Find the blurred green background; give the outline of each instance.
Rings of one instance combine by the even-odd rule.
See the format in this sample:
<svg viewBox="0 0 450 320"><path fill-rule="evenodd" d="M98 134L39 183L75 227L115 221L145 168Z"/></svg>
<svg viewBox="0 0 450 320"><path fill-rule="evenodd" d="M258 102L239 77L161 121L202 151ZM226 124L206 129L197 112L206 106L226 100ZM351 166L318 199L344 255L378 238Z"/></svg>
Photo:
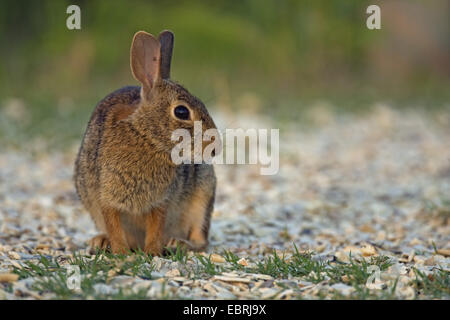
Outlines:
<svg viewBox="0 0 450 320"><path fill-rule="evenodd" d="M213 1L127 1L123 0L57 1L23 1L1 0L0 7L0 141L20 145L21 140L44 136L49 145L63 145L68 138L80 139L96 102L112 91L124 85L137 84L129 70L129 50L133 34L140 29L156 34L165 28L175 32L175 48L172 66L172 77L198 96L211 108L259 113L275 119L299 121L303 111L323 101L339 112L361 112L380 102L397 107L423 108L429 110L448 108L450 99L450 56L449 0L422 1L407 0L377 1L348 0L306 1L285 0ZM81 30L67 30L66 25L66 9L71 3L81 6ZM366 25L366 9L371 3L381 6L381 30L367 30Z"/></svg>

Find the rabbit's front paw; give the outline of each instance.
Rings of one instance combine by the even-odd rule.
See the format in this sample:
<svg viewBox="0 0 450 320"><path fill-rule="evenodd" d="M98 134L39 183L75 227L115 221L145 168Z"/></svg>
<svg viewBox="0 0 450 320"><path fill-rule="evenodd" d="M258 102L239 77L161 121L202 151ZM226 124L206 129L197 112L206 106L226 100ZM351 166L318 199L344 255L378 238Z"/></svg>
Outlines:
<svg viewBox="0 0 450 320"><path fill-rule="evenodd" d="M89 251L91 254L95 254L97 250L110 251L110 242L106 234L101 234L94 237L89 241L89 245L90 249Z"/></svg>
<svg viewBox="0 0 450 320"><path fill-rule="evenodd" d="M165 248L165 253L168 254L175 252L176 252L177 248L181 248L183 250L201 251L205 249L207 245L208 244L203 242L199 243L198 243L184 239L181 239L171 238L168 242Z"/></svg>
<svg viewBox="0 0 450 320"><path fill-rule="evenodd" d="M191 245L191 250L197 251L201 251L205 250L208 245L208 240L203 231L199 228L193 228L189 236L189 240L188 241Z"/></svg>

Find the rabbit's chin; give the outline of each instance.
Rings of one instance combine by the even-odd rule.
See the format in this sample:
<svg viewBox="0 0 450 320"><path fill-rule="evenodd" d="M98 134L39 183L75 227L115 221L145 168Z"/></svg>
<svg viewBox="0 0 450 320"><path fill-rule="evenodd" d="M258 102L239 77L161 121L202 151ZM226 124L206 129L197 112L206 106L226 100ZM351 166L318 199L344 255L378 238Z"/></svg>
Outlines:
<svg viewBox="0 0 450 320"><path fill-rule="evenodd" d="M197 164L209 164L208 160L211 161L208 159L203 159L201 154L197 155L198 156L193 155L190 157L185 157L174 159L172 159L172 163L175 165Z"/></svg>

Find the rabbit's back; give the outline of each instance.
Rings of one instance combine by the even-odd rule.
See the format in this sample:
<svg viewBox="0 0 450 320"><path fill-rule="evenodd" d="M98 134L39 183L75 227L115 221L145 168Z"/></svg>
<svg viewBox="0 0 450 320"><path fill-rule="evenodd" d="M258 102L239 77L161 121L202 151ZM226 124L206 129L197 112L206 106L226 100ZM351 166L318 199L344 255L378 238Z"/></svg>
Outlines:
<svg viewBox="0 0 450 320"><path fill-rule="evenodd" d="M140 87L136 86L126 86L111 93L98 103L89 121L75 164L75 172L74 179L77 192L81 200L86 207L91 208L97 192L99 188L100 172L101 165L99 159L102 144L107 126L107 120L114 121L111 117L118 117L127 115L139 102L140 98ZM125 106L130 106L125 110L119 110Z"/></svg>

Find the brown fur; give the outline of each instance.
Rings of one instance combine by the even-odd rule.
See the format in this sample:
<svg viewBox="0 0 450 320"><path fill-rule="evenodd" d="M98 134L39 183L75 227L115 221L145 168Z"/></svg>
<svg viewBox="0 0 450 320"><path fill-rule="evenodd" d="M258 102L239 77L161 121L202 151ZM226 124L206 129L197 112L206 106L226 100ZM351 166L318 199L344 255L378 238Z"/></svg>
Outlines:
<svg viewBox="0 0 450 320"><path fill-rule="evenodd" d="M74 179L77 191L83 204L89 212L101 234L91 240L91 245L103 249L109 245L114 253L140 248L151 254L160 254L163 247L173 238L184 240L193 244L193 249L198 249L206 246L215 193L216 181L213 166L205 164L188 164L176 165L171 161L170 152L178 142L171 141L172 130L183 128L193 131L193 120L203 120L203 130L216 127L203 103L178 84L162 76L158 70L163 70L163 75L169 76L171 49L170 33L159 37L165 41L163 46L159 45L154 37L140 31L134 38L131 53L131 62L133 74L141 82L142 87L125 87L110 94L97 105L88 124L75 165ZM191 109L192 121L180 121L171 114L171 108L181 102Z"/></svg>

